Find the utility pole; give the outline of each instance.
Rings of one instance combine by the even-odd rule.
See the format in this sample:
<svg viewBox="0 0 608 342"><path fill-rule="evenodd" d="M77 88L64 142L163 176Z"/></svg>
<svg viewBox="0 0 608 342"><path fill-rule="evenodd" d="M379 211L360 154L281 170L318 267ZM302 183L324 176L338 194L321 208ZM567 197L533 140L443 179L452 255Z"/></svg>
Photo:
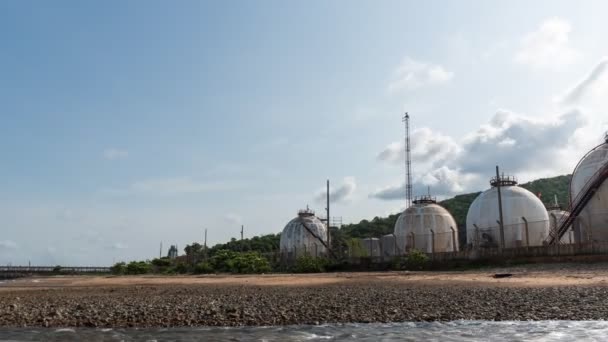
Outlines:
<svg viewBox="0 0 608 342"><path fill-rule="evenodd" d="M498 199L499 213L499 224L501 243L501 248L503 249L505 248L504 237L504 231L503 210L502 204L501 189L501 181L499 173L499 167L497 164L496 169L496 183Z"/></svg>
<svg viewBox="0 0 608 342"><path fill-rule="evenodd" d="M411 161L410 135L409 132L409 114L406 112L402 119L404 123L405 129L405 165L406 177L405 181L406 201L406 209L411 206L412 196Z"/></svg>
<svg viewBox="0 0 608 342"><path fill-rule="evenodd" d="M162 258L162 251L163 247L162 244L162 240L160 243L159 258L159 259Z"/></svg>
<svg viewBox="0 0 608 342"><path fill-rule="evenodd" d="M243 241L244 229L244 225L242 225L241 228L241 233L240 231L241 237L241 241L240 248L242 252L243 250Z"/></svg>
<svg viewBox="0 0 608 342"><path fill-rule="evenodd" d="M204 238L204 256L206 260L207 254L207 229L205 229Z"/></svg>
<svg viewBox="0 0 608 342"><path fill-rule="evenodd" d="M326 201L327 208L326 206L327 222L327 244L329 248L330 246L330 240L331 238L330 233L330 229L331 223L330 225L331 220L330 215L330 183L328 178L326 185L327 189L325 190L327 191L326 196Z"/></svg>

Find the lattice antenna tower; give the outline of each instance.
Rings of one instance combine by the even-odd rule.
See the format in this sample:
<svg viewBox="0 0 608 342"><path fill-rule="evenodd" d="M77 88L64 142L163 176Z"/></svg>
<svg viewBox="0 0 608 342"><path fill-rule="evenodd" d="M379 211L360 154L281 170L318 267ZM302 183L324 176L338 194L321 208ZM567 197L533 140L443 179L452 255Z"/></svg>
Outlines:
<svg viewBox="0 0 608 342"><path fill-rule="evenodd" d="M410 138L409 127L409 114L406 112L402 119L404 123L405 129L405 169L406 177L405 181L406 201L406 208L410 207L412 203L412 181L411 158Z"/></svg>

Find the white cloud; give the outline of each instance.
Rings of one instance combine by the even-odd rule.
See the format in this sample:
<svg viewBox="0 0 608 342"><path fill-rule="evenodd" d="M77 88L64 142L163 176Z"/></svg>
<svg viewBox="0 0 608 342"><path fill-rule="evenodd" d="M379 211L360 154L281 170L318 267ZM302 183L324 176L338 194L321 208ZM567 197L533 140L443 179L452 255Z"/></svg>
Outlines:
<svg viewBox="0 0 608 342"><path fill-rule="evenodd" d="M238 215L233 213L229 213L223 216L224 221L231 225L236 225L234 226L240 225L242 224L242 220L241 216Z"/></svg>
<svg viewBox="0 0 608 342"><path fill-rule="evenodd" d="M443 197L462 193L469 189L480 185L479 181L479 177L473 174L463 174L460 170L452 169L446 166L441 166L439 168L427 171L414 178L412 187L414 192L414 196L426 195L429 190L432 196ZM376 190L369 195L370 198L375 198L385 200L398 200L405 199L405 181L400 183L381 188Z"/></svg>
<svg viewBox="0 0 608 342"><path fill-rule="evenodd" d="M356 190L357 186L355 177L345 177L341 185L336 188L330 187L330 202L332 203L345 202L351 200L352 196ZM321 203L325 203L326 199L327 190L323 189L319 190L315 196L315 201Z"/></svg>
<svg viewBox="0 0 608 342"><path fill-rule="evenodd" d="M443 66L421 62L408 57L406 57L398 67L394 71L387 90L391 93L395 93L401 91L414 89L426 86L442 84L449 82L454 77L454 73L446 70Z"/></svg>
<svg viewBox="0 0 608 342"><path fill-rule="evenodd" d="M129 154L127 150L123 149L112 148L108 148L103 151L103 155L105 159L110 160L126 159L127 158Z"/></svg>
<svg viewBox="0 0 608 342"><path fill-rule="evenodd" d="M579 146L574 142L578 130L586 127L587 117L577 110L570 110L558 117L539 119L514 113L506 110L500 110L487 122L458 142L450 137L439 134L427 129L422 129L416 139L412 139L412 152L419 150L419 154L412 153L413 159L414 181L413 188L415 196L426 192L426 187L430 186L433 194L439 196L452 195L465 192L482 190L497 164L510 173L529 175L531 170L535 174L568 172L572 160L563 156L577 156L577 152L571 151L572 146ZM404 198L405 188L402 182L371 192L370 197L388 200ZM379 154L378 159L385 162L403 162L403 144L391 143Z"/></svg>
<svg viewBox="0 0 608 342"><path fill-rule="evenodd" d="M569 145L569 140L576 130L582 127L585 123L585 119L581 112L576 110L569 111L554 119L539 119L514 113L506 110L499 110L490 121L465 138L462 143L462 151L453 162L465 172L482 173L493 165L502 165L513 172L518 172L533 168L550 169L557 167L556 162L561 159L560 152Z"/></svg>
<svg viewBox="0 0 608 342"><path fill-rule="evenodd" d="M527 34L522 38L520 47L515 56L515 62L521 64L537 68L556 68L571 64L580 56L579 52L570 46L570 39L571 26L569 22L560 18L551 18L542 22L536 30Z"/></svg>
<svg viewBox="0 0 608 342"><path fill-rule="evenodd" d="M392 185L381 188L373 192L368 196L371 198L376 198L384 200L405 199L405 182L400 184Z"/></svg>
<svg viewBox="0 0 608 342"><path fill-rule="evenodd" d="M113 244L112 243L111 249L117 250L121 250L128 249L128 246L125 244L121 242L117 242Z"/></svg>
<svg viewBox="0 0 608 342"><path fill-rule="evenodd" d="M18 249L18 244L11 240L0 240L0 251L3 250L14 250Z"/></svg>
<svg viewBox="0 0 608 342"><path fill-rule="evenodd" d="M450 137L439 132L432 131L431 129L425 127L416 129L411 133L411 151L412 159L418 166L431 167L438 161L442 161L450 156L459 152L460 148L458 144ZM405 143L402 141L390 143L386 148L377 155L377 160L403 165L405 160L405 151L404 147Z"/></svg>
<svg viewBox="0 0 608 342"><path fill-rule="evenodd" d="M562 100L562 103L567 104L576 104L582 100L592 92L601 88L600 90L606 90L601 85L605 86L608 82L601 77L606 74L606 70L608 66L608 58L604 58L599 63L595 65L591 72L581 81L574 87L566 93Z"/></svg>

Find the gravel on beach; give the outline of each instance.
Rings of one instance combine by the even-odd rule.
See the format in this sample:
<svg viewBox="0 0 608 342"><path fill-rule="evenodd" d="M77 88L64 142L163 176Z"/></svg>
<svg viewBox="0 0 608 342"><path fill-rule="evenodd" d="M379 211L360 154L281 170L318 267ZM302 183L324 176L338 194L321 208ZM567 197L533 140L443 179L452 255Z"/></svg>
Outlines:
<svg viewBox="0 0 608 342"><path fill-rule="evenodd" d="M429 286L393 283L372 282L310 286L201 285L170 285L35 289L24 291L5 290L0 292L0 326L95 327L162 327L195 326L243 326L370 322L477 320L597 320L608 319L608 287L596 286L534 287L458 286L435 284Z"/></svg>

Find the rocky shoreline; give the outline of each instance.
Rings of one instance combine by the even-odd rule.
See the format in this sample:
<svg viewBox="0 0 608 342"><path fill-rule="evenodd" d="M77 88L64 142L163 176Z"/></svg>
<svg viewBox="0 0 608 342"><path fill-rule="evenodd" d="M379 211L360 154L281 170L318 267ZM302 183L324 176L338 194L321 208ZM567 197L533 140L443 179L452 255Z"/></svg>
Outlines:
<svg viewBox="0 0 608 342"><path fill-rule="evenodd" d="M608 319L608 287L520 287L413 285L388 283L362 283L310 286L194 285L35 289L24 291L7 290L0 292L0 325L7 327L39 326L46 327L172 327L197 326L245 326L369 322L480 320L599 320Z"/></svg>

